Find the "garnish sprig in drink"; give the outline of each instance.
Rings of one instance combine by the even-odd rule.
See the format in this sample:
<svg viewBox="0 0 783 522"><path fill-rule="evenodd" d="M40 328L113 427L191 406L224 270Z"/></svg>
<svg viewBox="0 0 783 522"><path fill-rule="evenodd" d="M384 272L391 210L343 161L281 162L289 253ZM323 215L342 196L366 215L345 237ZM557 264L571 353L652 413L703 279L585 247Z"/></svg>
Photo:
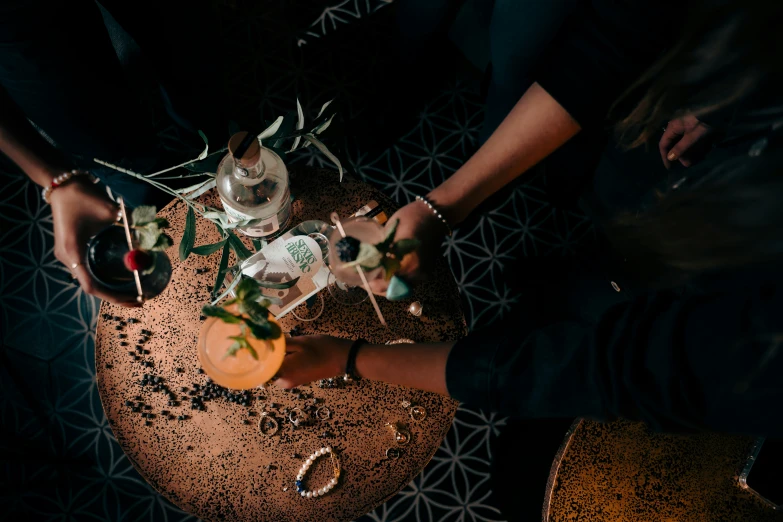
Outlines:
<svg viewBox="0 0 783 522"><path fill-rule="evenodd" d="M420 240L410 238L394 241L399 220L392 222L385 233L380 225L373 220L359 217L342 222L347 237L336 239L331 254L331 263L330 267L337 278L348 284L357 285L361 284L356 267L361 267L368 275L368 279L374 279L380 276L389 281L400 268L404 257L418 248Z"/></svg>
<svg viewBox="0 0 783 522"><path fill-rule="evenodd" d="M263 385L277 373L285 355L285 340L281 329L267 308L272 301L262 295L261 287L269 283L251 278L243 278L236 288L236 297L227 301L221 306L205 305L202 309L202 314L208 317L200 334L198 354L205 372L217 383L225 387L235 389L248 389Z"/></svg>
<svg viewBox="0 0 783 522"><path fill-rule="evenodd" d="M86 259L86 265L92 276L101 284L111 290L129 294L137 294L144 299L151 299L158 295L166 288L171 276L171 262L164 251L172 245L172 240L164 231L169 225L167 219L158 217L154 206L140 206L133 210L130 222L126 223L128 229L127 233L122 226L111 225L89 240ZM123 220L128 219L123 210ZM139 278L137 287L136 274Z"/></svg>

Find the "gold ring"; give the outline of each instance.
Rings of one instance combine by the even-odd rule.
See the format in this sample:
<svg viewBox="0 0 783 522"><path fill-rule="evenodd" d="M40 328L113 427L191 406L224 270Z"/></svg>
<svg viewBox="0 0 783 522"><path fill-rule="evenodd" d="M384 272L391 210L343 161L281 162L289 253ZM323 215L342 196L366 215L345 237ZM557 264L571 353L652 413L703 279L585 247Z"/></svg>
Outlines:
<svg viewBox="0 0 783 522"><path fill-rule="evenodd" d="M279 425L276 419L268 415L267 412L262 412L260 421L259 419L258 427L261 434L267 436L271 436L275 434L279 429Z"/></svg>
<svg viewBox="0 0 783 522"><path fill-rule="evenodd" d="M397 444L403 446L408 444L411 440L411 433L403 426L396 424L387 423L386 425L393 433L395 440Z"/></svg>
<svg viewBox="0 0 783 522"><path fill-rule="evenodd" d="M393 447L392 448L388 448L386 451L386 455L388 459L394 460L398 459L401 455L401 451L397 448Z"/></svg>
<svg viewBox="0 0 783 522"><path fill-rule="evenodd" d="M421 406L413 406L410 410L410 416L413 421L418 422L425 419L427 415L427 412L425 408Z"/></svg>

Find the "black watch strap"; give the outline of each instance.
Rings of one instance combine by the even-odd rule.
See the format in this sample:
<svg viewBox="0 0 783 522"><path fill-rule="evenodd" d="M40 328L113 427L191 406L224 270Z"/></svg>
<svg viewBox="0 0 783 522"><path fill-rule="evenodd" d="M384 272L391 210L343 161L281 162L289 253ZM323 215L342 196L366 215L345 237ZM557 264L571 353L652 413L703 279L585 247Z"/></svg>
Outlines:
<svg viewBox="0 0 783 522"><path fill-rule="evenodd" d="M368 341L361 339L357 339L350 347L346 364L344 379L345 381L360 380L360 378L356 372L356 359L360 348L368 343Z"/></svg>

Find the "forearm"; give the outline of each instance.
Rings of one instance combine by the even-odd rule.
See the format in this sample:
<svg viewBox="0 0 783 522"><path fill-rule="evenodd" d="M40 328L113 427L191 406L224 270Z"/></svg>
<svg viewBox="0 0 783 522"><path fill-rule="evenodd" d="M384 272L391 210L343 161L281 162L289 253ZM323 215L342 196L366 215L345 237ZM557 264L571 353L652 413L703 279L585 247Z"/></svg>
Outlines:
<svg viewBox="0 0 783 522"><path fill-rule="evenodd" d="M29 177L37 184L43 186L49 185L51 180L67 168L67 163L55 149L41 137L4 92L0 91L0 151L10 159Z"/></svg>
<svg viewBox="0 0 783 522"><path fill-rule="evenodd" d="M439 207L448 221L453 224L459 223L483 201L552 153L580 131L580 125L548 93L537 84L533 84L523 96L498 128L481 148L453 175L429 194L429 199Z"/></svg>
<svg viewBox="0 0 783 522"><path fill-rule="evenodd" d="M370 345L365 346L359 351L356 361L357 374L363 378L449 395L446 385L446 364L449 354L454 343L439 343L435 344L416 344Z"/></svg>

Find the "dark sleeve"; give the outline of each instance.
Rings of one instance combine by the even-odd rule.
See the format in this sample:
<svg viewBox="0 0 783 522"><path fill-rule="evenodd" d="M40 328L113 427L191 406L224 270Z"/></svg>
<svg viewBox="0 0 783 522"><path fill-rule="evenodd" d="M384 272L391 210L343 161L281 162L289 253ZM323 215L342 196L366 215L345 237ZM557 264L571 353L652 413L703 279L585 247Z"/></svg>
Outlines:
<svg viewBox="0 0 783 522"><path fill-rule="evenodd" d="M604 124L610 107L654 61L676 41L679 27L670 13L687 11L686 5L668 0L653 2L645 0L594 0L587 2L577 2L577 8L565 23L541 60L533 78L544 89L584 128Z"/></svg>
<svg viewBox="0 0 783 522"><path fill-rule="evenodd" d="M491 331L476 331L454 345L447 364L447 383L450 394L461 401L492 411L523 417L588 417L606 421L618 417L644 421L655 429L670 431L718 430L765 435L783 435L783 415L779 414L783 393L783 295L773 286L733 293L686 298L669 293L660 293L609 309L595 325L558 321L544 328L525 327L523 318L516 317Z"/></svg>

